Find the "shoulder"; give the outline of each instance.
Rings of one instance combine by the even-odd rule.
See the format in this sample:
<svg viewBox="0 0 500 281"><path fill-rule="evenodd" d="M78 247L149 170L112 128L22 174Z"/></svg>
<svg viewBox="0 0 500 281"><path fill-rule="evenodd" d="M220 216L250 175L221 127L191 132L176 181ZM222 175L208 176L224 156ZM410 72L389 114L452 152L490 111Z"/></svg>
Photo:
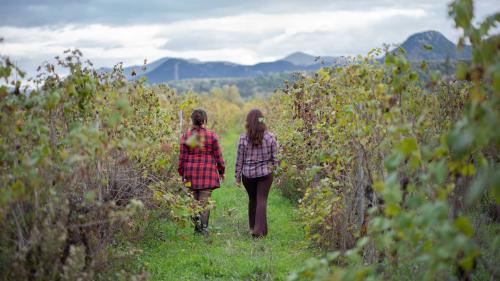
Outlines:
<svg viewBox="0 0 500 281"><path fill-rule="evenodd" d="M190 137L192 134L191 130L187 130L189 131L184 132L181 137L182 139L186 139Z"/></svg>
<svg viewBox="0 0 500 281"><path fill-rule="evenodd" d="M214 139L218 140L220 139L218 135L213 131L207 129L206 131L206 135Z"/></svg>
<svg viewBox="0 0 500 281"><path fill-rule="evenodd" d="M265 137L266 136L270 137L275 138L275 134L269 131L266 131L265 133Z"/></svg>
<svg viewBox="0 0 500 281"><path fill-rule="evenodd" d="M276 137L272 132L268 131L266 131L264 135L264 139L268 140L272 140L276 141Z"/></svg>
<svg viewBox="0 0 500 281"><path fill-rule="evenodd" d="M246 143L248 139L247 140L247 135L246 133L242 133L240 136L239 142L242 143Z"/></svg>

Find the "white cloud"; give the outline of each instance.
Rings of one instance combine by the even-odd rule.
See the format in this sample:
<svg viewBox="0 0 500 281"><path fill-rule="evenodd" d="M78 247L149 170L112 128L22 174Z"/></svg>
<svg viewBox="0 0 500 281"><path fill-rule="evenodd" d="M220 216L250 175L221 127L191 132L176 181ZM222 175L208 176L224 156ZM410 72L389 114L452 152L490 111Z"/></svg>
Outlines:
<svg viewBox="0 0 500 281"><path fill-rule="evenodd" d="M26 67L34 69L36 65L61 53L67 48L80 48L84 55L99 66L109 66L121 61L127 65L141 63L145 58L150 61L166 56L189 58L196 58L202 60L222 60L248 64L280 58L294 51L304 51L319 55L349 55L363 53L374 47L379 47L383 43L399 43L412 33L433 28L441 31L448 36L453 36L450 23L445 17L431 17L427 11L421 8L393 8L389 9L331 11L284 14L269 14L255 13L204 19L184 20L166 24L148 24L125 26L112 26L99 24L81 25L68 25L60 28L40 27L0 27L0 34L6 41L0 45L0 53L23 61Z"/></svg>

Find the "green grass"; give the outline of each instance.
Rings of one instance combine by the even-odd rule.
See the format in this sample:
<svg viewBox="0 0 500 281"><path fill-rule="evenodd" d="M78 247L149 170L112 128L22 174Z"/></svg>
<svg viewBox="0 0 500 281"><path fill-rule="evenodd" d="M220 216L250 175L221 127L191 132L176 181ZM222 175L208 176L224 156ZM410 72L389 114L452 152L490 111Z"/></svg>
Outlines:
<svg viewBox="0 0 500 281"><path fill-rule="evenodd" d="M165 221L157 221L152 229L153 233L138 245L144 251L138 257L138 263L143 265L151 273L151 280L285 280L289 272L302 264L304 260L316 254L306 244L303 230L297 219L297 215L294 207L290 202L281 196L277 190L272 188L268 202L268 217L269 233L266 238L256 240L250 237L248 230L247 211L248 197L243 187L237 188L234 182L234 166L239 132L232 130L220 138L227 169L226 173L227 178L220 189L214 190L212 199L217 203L215 209L211 211L210 222L211 233L208 237L194 236L192 227L180 228L172 223Z"/></svg>

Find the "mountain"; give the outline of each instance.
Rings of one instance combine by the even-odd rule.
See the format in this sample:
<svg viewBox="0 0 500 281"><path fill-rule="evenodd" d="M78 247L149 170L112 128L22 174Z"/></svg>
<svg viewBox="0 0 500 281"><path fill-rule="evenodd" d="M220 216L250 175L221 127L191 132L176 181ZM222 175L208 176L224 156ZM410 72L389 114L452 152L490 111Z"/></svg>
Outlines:
<svg viewBox="0 0 500 281"><path fill-rule="evenodd" d="M301 52L295 52L282 59L285 61L287 61L293 64L298 65L312 65L317 63L317 57Z"/></svg>
<svg viewBox="0 0 500 281"><path fill-rule="evenodd" d="M195 59L186 59L165 57L147 64L144 71L140 65L127 67L123 70L128 79L135 79L146 76L148 83L155 84L171 81L187 80L192 79L249 78L276 73L287 73L307 71L315 71L324 66L342 66L353 62L347 57L341 56L337 57L325 56L318 57L302 52L296 52L276 61L258 63L253 65L244 65L222 61L203 62ZM464 60L471 60L471 46L465 46L462 50L458 50L456 45L440 33L436 31L426 31L411 35L399 46L405 49L405 56L411 61L427 60L437 62ZM110 68L103 68L99 71L110 71ZM137 75L131 76L133 69Z"/></svg>
<svg viewBox="0 0 500 281"><path fill-rule="evenodd" d="M426 31L424 32L416 33L407 38L400 46L405 50L405 56L408 60L413 61L427 60L432 61L443 61L448 59L453 60L471 60L471 47L466 45L462 50L459 50L456 45L439 32L435 31Z"/></svg>
<svg viewBox="0 0 500 281"><path fill-rule="evenodd" d="M183 59L174 59L173 58L165 61L155 68L151 70L148 69L145 73L139 75L139 77L143 76L147 78L149 83L155 84L175 80L195 79L204 78L235 78L254 77L260 75L266 75L272 73L304 71L313 71L325 66L330 66L334 64L334 59L329 63L324 63L318 62L303 64L293 63L285 59L275 60L277 61L259 63L252 65L244 65L227 62L222 62L218 61L212 62L207 62L191 61Z"/></svg>
<svg viewBox="0 0 500 281"><path fill-rule="evenodd" d="M142 69L143 69L143 65L134 65L127 67L123 68L123 72L125 76L129 79L133 79L132 72L134 71L138 74L142 72L144 72ZM145 65L145 72L151 71L155 69L171 58L167 57L163 57L165 58L162 58L152 62L153 63L148 63ZM111 72L113 69L109 67L103 67L98 69L98 72Z"/></svg>
<svg viewBox="0 0 500 281"><path fill-rule="evenodd" d="M317 57L301 52L296 52L284 58L275 61L258 63L253 65L244 65L228 62L219 61L207 62L203 62L195 60L188 60L177 58L171 58L162 62L160 65L152 69L148 68L146 72L139 75L138 77L146 77L149 83L154 84L170 81L192 79L215 78L246 78L275 73L309 71L315 71L326 66L336 66L345 65L349 62L347 57ZM156 62L152 63L156 65Z"/></svg>
<svg viewBox="0 0 500 281"><path fill-rule="evenodd" d="M296 65L307 66L319 64L332 65L340 65L346 63L347 58L343 56L339 57L327 56L314 56L301 52L296 52L289 55L282 59Z"/></svg>

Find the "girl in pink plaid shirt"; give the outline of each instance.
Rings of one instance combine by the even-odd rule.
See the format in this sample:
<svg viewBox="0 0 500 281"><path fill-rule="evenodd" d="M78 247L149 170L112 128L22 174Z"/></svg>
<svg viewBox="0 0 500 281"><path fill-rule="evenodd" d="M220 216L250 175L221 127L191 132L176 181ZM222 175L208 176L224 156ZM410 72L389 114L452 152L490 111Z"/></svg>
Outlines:
<svg viewBox="0 0 500 281"><path fill-rule="evenodd" d="M278 144L274 135L267 130L262 112L258 109L254 109L248 113L246 120L246 133L242 134L239 141L235 172L236 182L239 186L242 181L248 194L249 200L249 225L252 236L257 237L262 237L267 235L267 200L269 192L273 179L272 173L278 162L276 157Z"/></svg>

